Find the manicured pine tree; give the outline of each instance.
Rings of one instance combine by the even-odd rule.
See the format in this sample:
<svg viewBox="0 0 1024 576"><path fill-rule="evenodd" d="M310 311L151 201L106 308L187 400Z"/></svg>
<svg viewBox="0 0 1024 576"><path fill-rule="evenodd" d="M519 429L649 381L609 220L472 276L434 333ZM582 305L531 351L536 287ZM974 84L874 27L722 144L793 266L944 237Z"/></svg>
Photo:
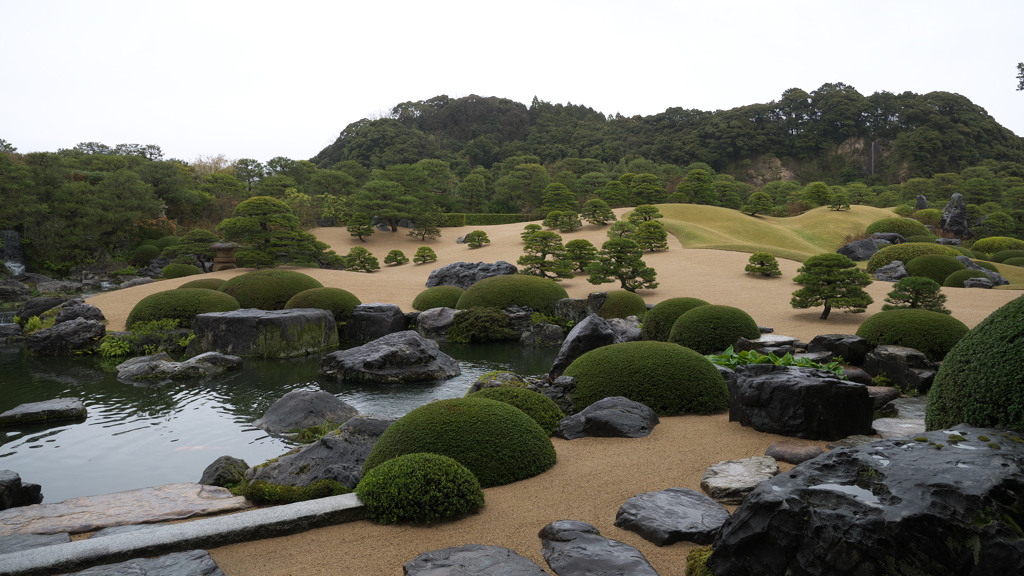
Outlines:
<svg viewBox="0 0 1024 576"><path fill-rule="evenodd" d="M609 222L613 222L617 220L616 216L607 203L600 199L596 198L587 201L583 207L581 215L583 219L592 224L603 226Z"/></svg>
<svg viewBox="0 0 1024 576"><path fill-rule="evenodd" d="M527 239L535 232L542 230L542 226L534 223L525 225L523 233L522 231L521 235L521 239L525 242L529 240Z"/></svg>
<svg viewBox="0 0 1024 576"><path fill-rule="evenodd" d="M524 255L519 258L517 262L521 268L520 272L524 274L530 274L552 279L569 278L573 277L571 262L565 259L565 251L560 234L549 231L539 231L531 235L524 247Z"/></svg>
<svg viewBox="0 0 1024 576"><path fill-rule="evenodd" d="M597 248L589 241L584 239L575 239L565 243L565 260L570 261L573 271L584 272L587 267L596 260L598 252Z"/></svg>
<svg viewBox="0 0 1024 576"><path fill-rule="evenodd" d="M438 226L440 215L434 208L419 215L414 224L414 228L406 234L410 237L417 238L423 241L436 239L441 236L441 232Z"/></svg>
<svg viewBox="0 0 1024 576"><path fill-rule="evenodd" d="M371 219L364 213L355 212L351 216L346 225L346 229L351 236L357 237L360 241L365 242L365 238L370 236L376 232L376 228L372 225Z"/></svg>
<svg viewBox="0 0 1024 576"><path fill-rule="evenodd" d="M423 246L418 249L413 258L413 262L418 264L421 263L436 261L437 259L436 253L429 247Z"/></svg>
<svg viewBox="0 0 1024 576"><path fill-rule="evenodd" d="M873 298L862 289L873 282L869 275L857 267L855 262L843 255L835 253L825 253L808 258L793 281L804 286L793 293L791 303L794 308L805 308L824 306L820 319L827 319L833 307L847 310L852 313L864 312L867 306L873 303Z"/></svg>
<svg viewBox="0 0 1024 576"><path fill-rule="evenodd" d="M574 211L562 211L557 223L557 227L561 233L567 233L573 232L582 228L582 222L578 214Z"/></svg>
<svg viewBox="0 0 1024 576"><path fill-rule="evenodd" d="M745 272L752 274L758 274L766 277L781 276L781 271L779 268L778 262L774 256L769 253L764 252L752 254L749 259L749 263L745 267Z"/></svg>
<svg viewBox="0 0 1024 576"><path fill-rule="evenodd" d="M597 284L619 281L622 289L633 292L641 288L655 288L659 285L655 280L657 272L642 260L642 250L638 244L632 240L623 238L609 240L603 244L595 262L586 268L588 275L588 283Z"/></svg>
<svg viewBox="0 0 1024 576"><path fill-rule="evenodd" d="M946 301L946 295L941 293L941 288L939 284L930 278L915 276L911 276L900 280L894 284L894 288L885 299L886 304L882 306L882 311L905 308L917 308L947 314L952 314L944 305Z"/></svg>
<svg viewBox="0 0 1024 576"><path fill-rule="evenodd" d="M663 224L655 220L640 223L636 231L631 237L643 250L651 251L668 250L667 233Z"/></svg>
<svg viewBox="0 0 1024 576"><path fill-rule="evenodd" d="M345 265L347 270L369 272L380 269L379 260L365 248L361 246L353 246L345 257Z"/></svg>
<svg viewBox="0 0 1024 576"><path fill-rule="evenodd" d="M387 265L401 265L409 262L409 258L404 255L404 253L400 250L395 249L390 251L384 258L384 263Z"/></svg>
<svg viewBox="0 0 1024 576"><path fill-rule="evenodd" d="M489 244L490 241L485 231L479 230L473 230L464 237L464 243L466 244L471 248L480 248L485 244Z"/></svg>
<svg viewBox="0 0 1024 576"><path fill-rule="evenodd" d="M759 213L771 212L775 206L774 200L770 194L761 191L752 193L748 200L748 204L743 207L741 211L750 215L754 216Z"/></svg>
<svg viewBox="0 0 1024 576"><path fill-rule="evenodd" d="M654 205L638 205L628 216L628 221L635 224L639 224L641 222L649 221L664 217Z"/></svg>
<svg viewBox="0 0 1024 576"><path fill-rule="evenodd" d="M609 239L622 238L630 238L637 228L637 225L627 220L619 220L611 225L608 232Z"/></svg>

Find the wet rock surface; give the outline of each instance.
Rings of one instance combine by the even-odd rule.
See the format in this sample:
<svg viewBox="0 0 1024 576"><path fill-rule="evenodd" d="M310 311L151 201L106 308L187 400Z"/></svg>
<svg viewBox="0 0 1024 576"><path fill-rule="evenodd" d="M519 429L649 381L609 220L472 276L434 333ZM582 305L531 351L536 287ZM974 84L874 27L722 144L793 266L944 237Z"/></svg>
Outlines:
<svg viewBox="0 0 1024 576"><path fill-rule="evenodd" d="M87 418L87 410L81 399L75 398L59 398L45 401L22 404L0 414L0 427L51 422L62 422L70 420L81 420Z"/></svg>
<svg viewBox="0 0 1024 576"><path fill-rule="evenodd" d="M328 421L340 424L357 415L358 410L335 396L323 390L292 390L272 404L265 414L254 422L254 426L273 433L285 433L300 429L321 425Z"/></svg>
<svg viewBox="0 0 1024 576"><path fill-rule="evenodd" d="M319 375L345 381L377 383L397 383L447 379L462 373L458 362L440 350L437 343L422 337L414 331L408 330L387 335L361 346L328 354L319 362Z"/></svg>
<svg viewBox="0 0 1024 576"><path fill-rule="evenodd" d="M615 331L609 323L595 314L591 314L575 325L565 338L549 373L550 378L554 379L562 375L565 369L578 357L591 350L617 342L617 336Z"/></svg>
<svg viewBox="0 0 1024 576"><path fill-rule="evenodd" d="M67 356L79 353L89 353L99 347L99 341L106 333L106 327L100 322L83 318L76 318L38 331L28 336L26 340L27 347L32 354L47 356Z"/></svg>
<svg viewBox="0 0 1024 576"><path fill-rule="evenodd" d="M208 378L235 369L240 369L243 363L242 358L215 352L205 352L181 362L175 362L165 351L154 355L133 358L117 365L118 378L125 382L154 384L175 381Z"/></svg>
<svg viewBox="0 0 1024 576"><path fill-rule="evenodd" d="M773 458L766 456L756 456L750 458L720 462L707 468L701 479L701 487L703 491L716 501L725 504L740 504L748 494L764 481L778 475L780 471L777 463Z"/></svg>
<svg viewBox="0 0 1024 576"><path fill-rule="evenodd" d="M552 571L559 576L589 576L596 575L617 576L657 576L657 573L642 553L633 546L601 536L595 527L582 521L560 520L549 524L542 528L538 535L542 541L542 554Z"/></svg>
<svg viewBox="0 0 1024 576"><path fill-rule="evenodd" d="M98 566L69 574L68 576L225 576L207 551L199 550L191 551L174 553L154 558L140 558L118 563Z"/></svg>
<svg viewBox="0 0 1024 576"><path fill-rule="evenodd" d="M816 457L824 453L824 450L818 445L807 443L801 443L794 441L783 441L770 445L766 451L765 455L772 458L777 461L786 462L792 464L798 464Z"/></svg>
<svg viewBox="0 0 1024 576"><path fill-rule="evenodd" d="M681 541L688 541L703 545L711 543L729 516L728 511L714 500L699 492L684 488L670 488L665 490L640 494L629 499L621 506L616 515L615 526L632 531L659 546L669 545Z"/></svg>
<svg viewBox="0 0 1024 576"><path fill-rule="evenodd" d="M647 436L660 421L654 410L643 404L623 397L608 397L591 404L578 413L562 419L552 435L569 440L590 436L635 438Z"/></svg>
<svg viewBox="0 0 1024 576"><path fill-rule="evenodd" d="M272 310L242 309L233 311L199 314L192 325L196 336L189 345L186 351L188 355L197 355L205 352L214 351L229 355L274 358L287 358L315 353L327 347L337 345L339 341L337 327L331 311L308 308L296 308L285 310Z"/></svg>
<svg viewBox="0 0 1024 576"><path fill-rule="evenodd" d="M451 285L465 289L480 280L493 276L515 274L518 270L516 266L504 261L499 261L495 263L478 262L474 263L466 262L456 262L434 270L430 274L426 283L427 288L443 285Z"/></svg>
<svg viewBox="0 0 1024 576"><path fill-rule="evenodd" d="M541 566L511 550L496 546L471 544L426 552L403 564L403 575L408 576L542 576L547 574Z"/></svg>

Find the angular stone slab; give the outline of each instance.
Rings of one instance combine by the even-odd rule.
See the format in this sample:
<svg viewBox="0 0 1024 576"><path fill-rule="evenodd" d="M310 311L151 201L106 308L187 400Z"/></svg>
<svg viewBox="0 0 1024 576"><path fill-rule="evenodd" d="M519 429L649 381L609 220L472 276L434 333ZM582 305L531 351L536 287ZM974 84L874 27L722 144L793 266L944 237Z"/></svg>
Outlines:
<svg viewBox="0 0 1024 576"><path fill-rule="evenodd" d="M422 337L415 331L408 330L389 334L361 346L328 354L321 359L317 372L322 376L350 382L384 383L389 384L447 379L462 374L459 362L440 350L437 343Z"/></svg>
<svg viewBox="0 0 1024 576"><path fill-rule="evenodd" d="M0 535L21 533L50 534L63 532L78 533L96 530L104 527L185 519L200 516L247 509L253 505L242 496L233 496L227 489L191 483L177 483L104 495L73 498L57 503L10 509L0 512Z"/></svg>
<svg viewBox="0 0 1024 576"><path fill-rule="evenodd" d="M648 436L660 420L653 410L644 404L619 396L602 399L586 407L579 413L563 418L553 433L553 436L569 440L590 436L635 438Z"/></svg>
<svg viewBox="0 0 1024 576"><path fill-rule="evenodd" d="M681 541L689 541L702 545L711 544L730 515L726 509L709 497L694 490L683 488L669 488L662 491L643 493L628 499L617 512L615 526L632 531L659 546L669 545Z"/></svg>
<svg viewBox="0 0 1024 576"><path fill-rule="evenodd" d="M192 325L196 335L185 352L190 356L212 351L230 355L246 357L285 358L311 354L339 343L337 328L333 315L327 310L305 308L271 310L243 309L227 312L218 312L199 314Z"/></svg>
<svg viewBox="0 0 1024 576"><path fill-rule="evenodd" d="M66 576L225 576L206 550L190 550L192 551L174 553L154 558L140 558L118 563L98 566L70 574Z"/></svg>
<svg viewBox="0 0 1024 576"><path fill-rule="evenodd" d="M927 403L927 396L912 397L900 398L892 401L891 405L895 412L897 418L906 419L918 419L923 420L925 417L925 411Z"/></svg>
<svg viewBox="0 0 1024 576"><path fill-rule="evenodd" d="M54 545L63 544L70 542L70 535L66 533L60 533L56 534L12 534L0 537L0 557L5 554Z"/></svg>
<svg viewBox="0 0 1024 576"><path fill-rule="evenodd" d="M643 554L633 546L601 536L594 526L580 521L562 520L547 524L538 534L542 541L542 554L552 571L561 576L607 575L638 576L659 576Z"/></svg>
<svg viewBox="0 0 1024 576"><path fill-rule="evenodd" d="M926 429L924 419L888 418L881 418L873 421L872 425L875 432L883 439L908 438L924 433Z"/></svg>
<svg viewBox="0 0 1024 576"><path fill-rule="evenodd" d="M719 462L707 468L701 479L701 487L704 492L717 501L724 504L738 504L762 482L778 475L780 471L777 463L773 458L766 456L756 456L745 459Z"/></svg>
<svg viewBox="0 0 1024 576"><path fill-rule="evenodd" d="M403 564L403 575L408 576L542 576L547 574L541 566L509 549L496 546L472 544L447 548L426 552Z"/></svg>
<svg viewBox="0 0 1024 576"><path fill-rule="evenodd" d="M84 419L87 417L87 411L81 399L75 398L60 398L51 400L23 404L0 414L0 427L34 423Z"/></svg>

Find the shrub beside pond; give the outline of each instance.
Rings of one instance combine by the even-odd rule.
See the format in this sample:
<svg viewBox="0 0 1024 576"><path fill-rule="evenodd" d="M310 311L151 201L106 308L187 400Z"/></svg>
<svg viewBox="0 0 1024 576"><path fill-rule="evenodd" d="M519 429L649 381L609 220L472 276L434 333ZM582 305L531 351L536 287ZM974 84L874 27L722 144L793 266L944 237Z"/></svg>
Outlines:
<svg viewBox="0 0 1024 576"><path fill-rule="evenodd" d="M180 327L190 327L198 314L214 312L225 312L239 309L240 305L233 297L225 293L206 289L173 289L149 295L140 300L130 312L126 321L126 328L130 330L139 323L169 319L178 321Z"/></svg>
<svg viewBox="0 0 1024 576"><path fill-rule="evenodd" d="M751 316L744 311L734 307L721 305L707 305L693 308L677 318L669 335L668 341L690 348L701 354L711 354L725 349L735 344L739 338L755 339L760 337L760 329Z"/></svg>
<svg viewBox="0 0 1024 576"><path fill-rule="evenodd" d="M625 290L617 290L607 292L607 297L597 313L602 318L606 319L619 318L626 318L630 316L637 316L642 319L647 311L646 304L641 296Z"/></svg>
<svg viewBox="0 0 1024 576"><path fill-rule="evenodd" d="M464 291L461 287L446 285L442 285L429 288L419 293L413 301L412 306L415 310L424 311L434 308L440 307L455 308Z"/></svg>
<svg viewBox="0 0 1024 576"><path fill-rule="evenodd" d="M563 287L553 280L530 275L501 275L486 278L475 283L465 290L455 307L463 310L475 307L483 307L504 308L511 305L524 306L553 316L555 302L569 296Z"/></svg>
<svg viewBox="0 0 1024 576"><path fill-rule="evenodd" d="M291 298L302 291L314 288L323 288L322 284L314 278L294 271L270 269L253 271L232 278L226 281L222 287L221 291L234 297L242 308L254 308L264 310L282 310Z"/></svg>
<svg viewBox="0 0 1024 576"><path fill-rule="evenodd" d="M162 270L162 277L165 279L171 279L201 274L202 270L195 266L190 264L172 263L165 266Z"/></svg>
<svg viewBox="0 0 1024 576"><path fill-rule="evenodd" d="M324 287L305 290L293 296L286 303L283 309L306 308L315 308L331 311L336 322L345 323L351 318L354 308L362 303L360 299L350 292L339 288Z"/></svg>
<svg viewBox="0 0 1024 576"><path fill-rule="evenodd" d="M524 387L512 386L501 386L482 389L467 396L485 398L503 402L521 410L541 426L544 431L550 436L558 425L560 420L566 416L553 400L543 394L528 389Z"/></svg>

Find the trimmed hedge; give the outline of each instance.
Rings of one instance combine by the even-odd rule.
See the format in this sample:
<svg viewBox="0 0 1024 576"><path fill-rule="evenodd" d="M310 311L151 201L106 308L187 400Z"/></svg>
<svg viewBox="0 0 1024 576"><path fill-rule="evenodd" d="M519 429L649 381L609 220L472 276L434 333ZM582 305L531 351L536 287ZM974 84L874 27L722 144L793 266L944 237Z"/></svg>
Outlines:
<svg viewBox="0 0 1024 576"><path fill-rule="evenodd" d="M610 396L623 396L646 405L660 415L672 415L689 413L710 414L724 410L728 407L729 393L723 377L712 363L693 350L666 342L642 341L614 344L597 348L580 356L567 367L564 374L576 378L574 407L577 412L597 401Z"/></svg>
<svg viewBox="0 0 1024 576"><path fill-rule="evenodd" d="M647 307L642 297L632 292L624 290L607 291L607 297L597 313L602 318L606 319L619 318L626 318L630 316L637 316L642 319L647 311Z"/></svg>
<svg viewBox="0 0 1024 576"><path fill-rule="evenodd" d="M878 313L866 319L857 330L856 335L866 339L870 345L895 345L913 348L923 353L932 361L941 361L959 340L970 332L969 328L962 322L946 314L919 309L897 309Z"/></svg>
<svg viewBox="0 0 1024 576"><path fill-rule="evenodd" d="M987 278L987 275L980 271L965 268L965 269L954 272L947 276L942 284L943 287L964 288L963 282L970 278Z"/></svg>
<svg viewBox="0 0 1024 576"><path fill-rule="evenodd" d="M565 415L555 402L546 395L519 386L510 385L484 388L467 396L471 398L475 397L486 398L506 403L521 410L541 426L544 431L550 436Z"/></svg>
<svg viewBox="0 0 1024 576"><path fill-rule="evenodd" d="M225 281L223 278L201 278L186 282L177 287L176 289L206 289L219 291Z"/></svg>
<svg viewBox="0 0 1024 576"><path fill-rule="evenodd" d="M373 447L363 466L364 476L385 462L401 455L424 452L444 455L455 459L475 474L483 488L506 484L534 476L547 470L555 463L556 455L549 437L539 425L522 411L502 402L483 398L456 398L432 402L413 410L388 427Z"/></svg>
<svg viewBox="0 0 1024 576"><path fill-rule="evenodd" d="M708 304L691 309L678 317L674 323L667 341L690 348L701 354L712 354L726 349L735 344L740 337L751 339L760 338L760 329L751 316L741 309L729 306Z"/></svg>
<svg viewBox="0 0 1024 576"><path fill-rule="evenodd" d="M464 291L462 288L455 286L443 285L429 288L419 293L413 301L412 306L415 310L424 311L434 308L440 307L455 308Z"/></svg>
<svg viewBox="0 0 1024 576"><path fill-rule="evenodd" d="M305 290L291 297L285 304L284 309L305 308L315 308L331 311L337 323L345 323L351 318L354 308L362 303L360 299L350 292L338 288L324 287Z"/></svg>
<svg viewBox="0 0 1024 576"><path fill-rule="evenodd" d="M476 307L458 312L454 317L453 321L446 334L448 342L463 343L480 343L484 342L508 340L519 338L520 334L511 328L511 322L509 318L501 309L490 307Z"/></svg>
<svg viewBox="0 0 1024 576"><path fill-rule="evenodd" d="M1001 251L1010 250L1024 250L1024 240L1001 236L993 236L978 240L972 244L971 250L976 251L980 251L989 254L993 254Z"/></svg>
<svg viewBox="0 0 1024 576"><path fill-rule="evenodd" d="M172 263L165 266L162 270L162 278L167 279L171 279L185 277L195 275L202 274L202 270L195 266L190 264Z"/></svg>
<svg viewBox="0 0 1024 576"><path fill-rule="evenodd" d="M923 277L928 278L941 285L944 281L951 273L965 269L965 265L954 258L955 257L936 254L929 254L927 255L919 256L905 263L905 268L910 276Z"/></svg>
<svg viewBox="0 0 1024 576"><path fill-rule="evenodd" d="M471 471L451 457L428 453L413 453L400 456L383 463L366 473L354 490L366 507L367 517L383 524L402 522L429 524L436 521L460 516L474 512L484 505L484 497L480 483Z"/></svg>
<svg viewBox="0 0 1024 576"><path fill-rule="evenodd" d="M923 235L913 235L906 238L907 242L915 243L927 243L935 241L935 237L931 236Z"/></svg>
<svg viewBox="0 0 1024 576"><path fill-rule="evenodd" d="M866 230L866 234L883 233L897 233L907 237L915 235L921 235L932 236L927 227L919 221L912 218L885 218L874 222L869 225Z"/></svg>
<svg viewBox="0 0 1024 576"><path fill-rule="evenodd" d="M942 210L935 208L928 208L914 212L911 217L925 225L930 225L936 227L940 225L942 214Z"/></svg>
<svg viewBox="0 0 1024 576"><path fill-rule="evenodd" d="M478 281L466 289L456 304L456 308L464 310L475 307L483 307L504 308L510 305L524 306L549 315L554 315L554 306L557 301L568 297L566 290L553 280L531 275L517 275L494 276Z"/></svg>
<svg viewBox="0 0 1024 576"><path fill-rule="evenodd" d="M221 291L234 297L242 308L253 308L265 310L281 310L293 296L305 290L316 288L324 288L322 284L313 278L299 272L275 269L248 272L230 279L221 287Z"/></svg>
<svg viewBox="0 0 1024 576"><path fill-rule="evenodd" d="M169 319L177 320L180 327L190 328L197 314L213 312L223 312L237 310L240 306L236 299L222 292L205 289L183 289L179 288L156 293L145 297L138 302L130 312L126 321L126 328L130 330L138 323Z"/></svg>
<svg viewBox="0 0 1024 576"><path fill-rule="evenodd" d="M684 313L698 306L710 305L705 301L700 299L687 297L679 297L665 300L657 304L647 312L641 327L642 340L667 341L676 319Z"/></svg>
<svg viewBox="0 0 1024 576"><path fill-rule="evenodd" d="M531 216L522 214L474 213L446 213L440 215L438 226L443 227L482 226L491 225L510 224L529 221L535 219Z"/></svg>
<svg viewBox="0 0 1024 576"><path fill-rule="evenodd" d="M999 263L1005 263L1005 261L1011 258L1024 258L1024 250L1001 250L991 255L991 261Z"/></svg>
<svg viewBox="0 0 1024 576"><path fill-rule="evenodd" d="M1006 265L1021 267L1024 267L1024 257L1013 257L1009 258L1001 262Z"/></svg>
<svg viewBox="0 0 1024 576"><path fill-rule="evenodd" d="M143 244L134 250L130 258L130 262L136 266L143 267L148 266L151 260L159 257L161 250L154 245L148 244Z"/></svg>
<svg viewBox="0 0 1024 576"><path fill-rule="evenodd" d="M929 392L925 415L926 430L935 430L966 423L972 426L1024 430L1024 356L1020 352L1020 344L1024 339L1024 297L1018 297L995 311L983 320L950 351L938 371L932 387ZM1003 438L992 438L997 442L1002 442Z"/></svg>
<svg viewBox="0 0 1024 576"><path fill-rule="evenodd" d="M933 243L905 243L883 247L868 260L866 268L867 273L873 273L879 268L897 260L901 261L905 264L914 258L929 254L937 254L951 256L960 256L960 252L954 248Z"/></svg>

